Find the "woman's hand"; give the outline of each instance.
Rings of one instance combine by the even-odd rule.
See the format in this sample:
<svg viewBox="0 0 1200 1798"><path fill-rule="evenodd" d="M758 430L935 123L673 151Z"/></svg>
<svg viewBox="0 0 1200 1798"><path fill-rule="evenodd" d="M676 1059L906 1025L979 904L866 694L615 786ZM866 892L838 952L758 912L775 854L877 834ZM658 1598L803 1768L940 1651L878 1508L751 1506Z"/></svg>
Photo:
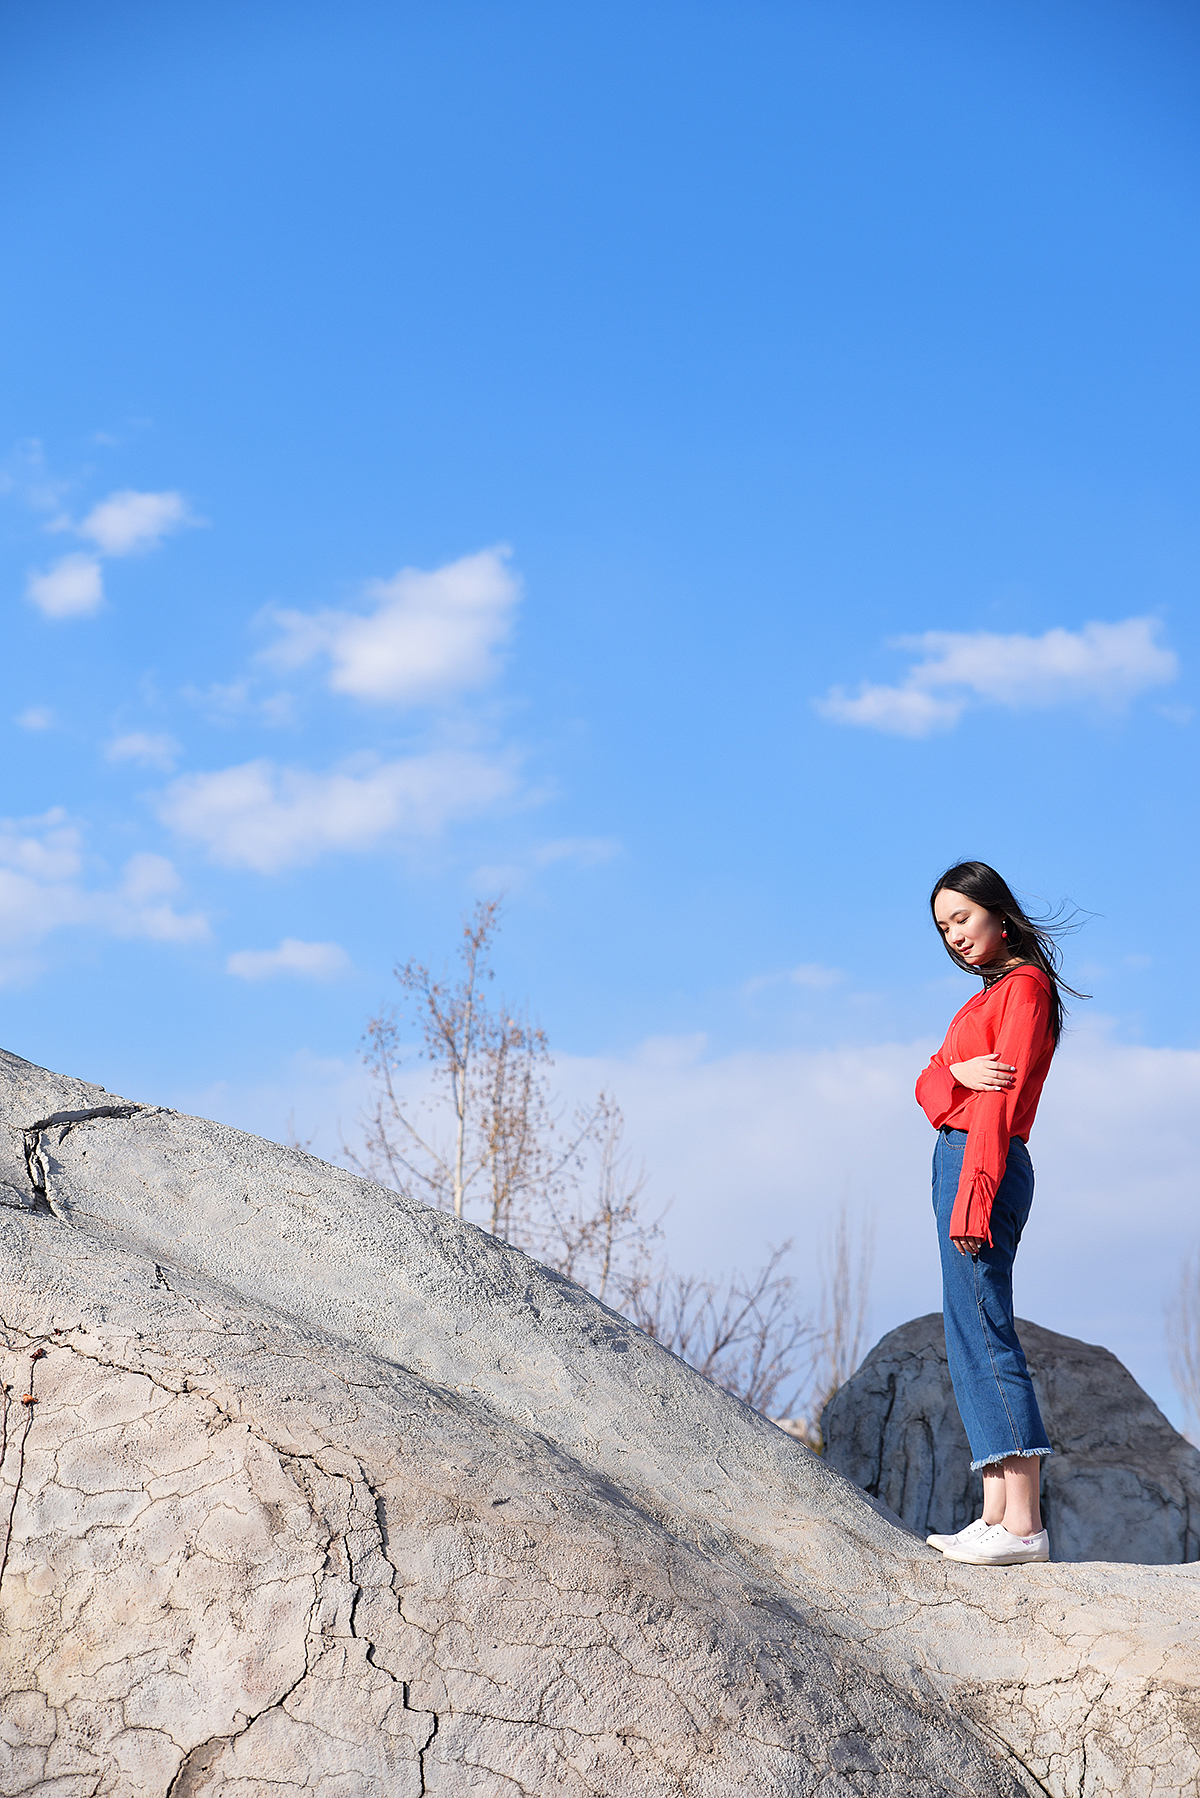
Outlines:
<svg viewBox="0 0 1200 1798"><path fill-rule="evenodd" d="M954 1239L954 1245L962 1255L969 1254L973 1256L979 1253L983 1245L984 1238L967 1237L959 1239Z"/></svg>
<svg viewBox="0 0 1200 1798"><path fill-rule="evenodd" d="M1002 1062L995 1052L950 1065L949 1070L957 1083L974 1091L1005 1090L1013 1085L1014 1066Z"/></svg>

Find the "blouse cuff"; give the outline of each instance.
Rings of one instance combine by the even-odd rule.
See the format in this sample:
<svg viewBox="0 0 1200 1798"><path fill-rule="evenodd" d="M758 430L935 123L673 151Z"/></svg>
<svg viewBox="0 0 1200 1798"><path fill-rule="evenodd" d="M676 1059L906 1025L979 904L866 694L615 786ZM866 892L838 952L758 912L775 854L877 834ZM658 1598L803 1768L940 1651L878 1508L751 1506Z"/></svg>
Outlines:
<svg viewBox="0 0 1200 1798"><path fill-rule="evenodd" d="M951 1242L959 1242L969 1238L982 1241L989 1247L993 1246L990 1228L993 1194L986 1176L977 1172L971 1179L965 1190L960 1186L952 1213L948 1234Z"/></svg>

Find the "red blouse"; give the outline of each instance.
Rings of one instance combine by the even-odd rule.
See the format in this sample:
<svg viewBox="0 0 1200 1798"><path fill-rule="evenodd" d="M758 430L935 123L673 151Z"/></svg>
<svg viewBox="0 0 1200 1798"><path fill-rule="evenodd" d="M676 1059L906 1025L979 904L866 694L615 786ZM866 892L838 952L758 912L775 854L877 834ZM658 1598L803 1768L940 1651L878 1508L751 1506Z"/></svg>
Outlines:
<svg viewBox="0 0 1200 1798"><path fill-rule="evenodd" d="M1003 1176L1011 1137L1027 1140L1055 1046L1051 1028L1051 986L1043 970L1026 964L970 998L951 1021L944 1043L918 1078L915 1096L935 1128L947 1126L969 1132L949 1233L952 1242L976 1237L991 1245L990 1218L993 1199ZM949 1070L952 1064L994 1052L1016 1069L1010 1089L976 1092L957 1083Z"/></svg>

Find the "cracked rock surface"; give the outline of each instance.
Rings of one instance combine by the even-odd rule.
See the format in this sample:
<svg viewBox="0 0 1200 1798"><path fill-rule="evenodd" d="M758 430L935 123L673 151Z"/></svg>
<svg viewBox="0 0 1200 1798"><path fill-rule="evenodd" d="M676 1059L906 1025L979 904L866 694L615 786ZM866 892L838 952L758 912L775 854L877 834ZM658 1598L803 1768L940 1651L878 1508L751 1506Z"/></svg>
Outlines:
<svg viewBox="0 0 1200 1798"><path fill-rule="evenodd" d="M1178 1433L1111 1352L1018 1319L1018 1330L1054 1453L1043 1465L1042 1512L1056 1561L1110 1560L1142 1564L1195 1562L1200 1556L1200 1452ZM932 1313L890 1331L829 1403L822 1420L826 1462L892 1508L918 1535L959 1529L982 1511L982 1481L970 1468L970 1452L952 1392L941 1313Z"/></svg>
<svg viewBox="0 0 1200 1798"><path fill-rule="evenodd" d="M406 1798L410 1794L851 1798L1195 1794L1200 1778L1200 1569L1096 1563L985 1571L946 1563L807 1449L706 1382L578 1288L479 1231L293 1150L143 1105L0 1055L0 1308L4 1386L0 1476L0 1797Z"/></svg>

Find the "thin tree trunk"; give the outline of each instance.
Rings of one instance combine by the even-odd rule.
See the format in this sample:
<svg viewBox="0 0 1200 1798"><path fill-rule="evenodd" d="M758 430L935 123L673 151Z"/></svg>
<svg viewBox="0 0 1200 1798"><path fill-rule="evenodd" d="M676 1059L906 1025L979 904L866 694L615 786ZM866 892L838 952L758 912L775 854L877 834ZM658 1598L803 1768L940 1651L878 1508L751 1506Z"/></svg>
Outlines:
<svg viewBox="0 0 1200 1798"><path fill-rule="evenodd" d="M476 964L478 945L473 942L469 965L461 1054L454 1072L454 1085L456 1116L456 1136L453 1193L454 1215L461 1220L465 1187L464 1167L468 1092L468 1077L470 1058Z"/></svg>

